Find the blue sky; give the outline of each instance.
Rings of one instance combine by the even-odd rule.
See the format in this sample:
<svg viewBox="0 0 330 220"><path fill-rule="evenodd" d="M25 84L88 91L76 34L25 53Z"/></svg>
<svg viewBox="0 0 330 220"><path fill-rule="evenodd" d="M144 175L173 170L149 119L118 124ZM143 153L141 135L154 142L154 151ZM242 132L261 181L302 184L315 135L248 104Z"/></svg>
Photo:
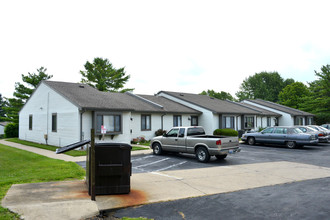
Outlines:
<svg viewBox="0 0 330 220"><path fill-rule="evenodd" d="M1 26L0 45L1 76L0 83L0 93L6 97L11 97L14 90L15 82L21 81L21 74L33 73L42 66L48 68L47 73L54 76L51 80L73 82L78 82L82 79L79 71L84 69L83 65L95 57L108 58L116 68L124 67L131 78L127 84L126 88L134 88L136 94L154 94L161 90L196 93L209 89L228 92L234 95L245 78L262 71L277 71L284 79L291 78L305 83L315 80L314 70L319 71L322 65L330 64L330 38L328 10L330 5L330 1L280 0L274 1L254 0L210 1L206 0L200 1L102 1L98 0L88 1L39 1L32 0L28 1L0 1L0 22Z"/></svg>

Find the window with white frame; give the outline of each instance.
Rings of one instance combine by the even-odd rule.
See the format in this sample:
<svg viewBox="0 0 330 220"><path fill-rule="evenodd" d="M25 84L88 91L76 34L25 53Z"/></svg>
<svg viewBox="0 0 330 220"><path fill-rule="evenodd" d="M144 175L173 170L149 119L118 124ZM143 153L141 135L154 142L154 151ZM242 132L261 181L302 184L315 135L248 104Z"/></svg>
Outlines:
<svg viewBox="0 0 330 220"><path fill-rule="evenodd" d="M52 132L57 132L57 113L53 113L52 116Z"/></svg>
<svg viewBox="0 0 330 220"><path fill-rule="evenodd" d="M245 128L252 129L250 128L254 128L254 116L245 116L244 119L244 124Z"/></svg>
<svg viewBox="0 0 330 220"><path fill-rule="evenodd" d="M182 126L182 116L180 115L174 115L173 118L173 126L175 127Z"/></svg>
<svg viewBox="0 0 330 220"><path fill-rule="evenodd" d="M270 127L271 125L271 117L267 117L267 127Z"/></svg>
<svg viewBox="0 0 330 220"><path fill-rule="evenodd" d="M151 115L141 115L141 130L151 130Z"/></svg>
<svg viewBox="0 0 330 220"><path fill-rule="evenodd" d="M29 130L32 130L33 120L33 115L31 115L33 114L29 115Z"/></svg>
<svg viewBox="0 0 330 220"><path fill-rule="evenodd" d="M223 116L223 128L229 128L233 129L235 128L234 121L234 116Z"/></svg>
<svg viewBox="0 0 330 220"><path fill-rule="evenodd" d="M191 116L191 126L198 126L198 116Z"/></svg>
<svg viewBox="0 0 330 220"><path fill-rule="evenodd" d="M122 131L121 114L117 114L113 113L114 114L108 113L97 113L96 118L96 133L101 134L101 128L105 129L107 134L117 133L121 133Z"/></svg>

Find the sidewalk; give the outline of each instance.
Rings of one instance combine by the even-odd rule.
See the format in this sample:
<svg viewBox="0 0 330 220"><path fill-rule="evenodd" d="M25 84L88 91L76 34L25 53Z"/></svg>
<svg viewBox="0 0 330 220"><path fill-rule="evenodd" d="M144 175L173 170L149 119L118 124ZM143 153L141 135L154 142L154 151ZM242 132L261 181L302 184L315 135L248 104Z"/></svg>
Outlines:
<svg viewBox="0 0 330 220"><path fill-rule="evenodd" d="M86 156L84 156L74 157L69 155L63 154L57 154L53 151L47 150L29 146L24 145L8 141L1 139L0 142L0 144L6 145L12 147L13 147L31 152L41 155L51 158L56 159L67 161L77 162L86 161ZM135 155L148 154L152 153L152 150L150 148L146 148L146 150L131 151L131 155L133 156ZM135 146L143 147L144 146L136 145Z"/></svg>

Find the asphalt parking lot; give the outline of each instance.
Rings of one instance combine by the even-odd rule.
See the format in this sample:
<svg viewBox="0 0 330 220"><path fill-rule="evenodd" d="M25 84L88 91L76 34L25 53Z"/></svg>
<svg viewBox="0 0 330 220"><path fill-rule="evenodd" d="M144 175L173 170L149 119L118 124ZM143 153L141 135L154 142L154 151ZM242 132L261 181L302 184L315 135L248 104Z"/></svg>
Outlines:
<svg viewBox="0 0 330 220"><path fill-rule="evenodd" d="M104 214L120 218L125 216L132 217L144 217L156 219L329 219L330 213L330 178L321 178L285 184L238 191L232 192L166 202L149 204L141 206L112 211L113 212ZM260 145L252 146L241 144L242 151L238 154L230 155L224 160L219 161L214 158L208 163L199 163L193 155L179 154L168 154L157 156L151 155L132 156L132 169L133 173L142 173L205 168L223 166L228 167L238 165L285 161L313 165L323 167L330 167L330 143L313 146L306 146L301 149L291 149L281 146L264 146Z"/></svg>

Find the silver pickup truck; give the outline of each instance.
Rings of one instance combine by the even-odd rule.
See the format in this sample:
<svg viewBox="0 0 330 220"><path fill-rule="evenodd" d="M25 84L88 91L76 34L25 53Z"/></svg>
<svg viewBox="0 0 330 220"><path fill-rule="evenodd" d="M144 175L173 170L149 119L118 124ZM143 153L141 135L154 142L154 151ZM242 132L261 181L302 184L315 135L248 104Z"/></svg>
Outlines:
<svg viewBox="0 0 330 220"><path fill-rule="evenodd" d="M228 154L232 154L240 152L238 137L217 136L211 135L205 135L205 132L203 128L199 126L193 126L191 127L174 127L168 132L162 136L155 137L151 140L150 147L155 155L160 155L165 151L174 152L195 154L197 159L201 162L208 162L211 156L215 156L219 159L224 159Z"/></svg>

